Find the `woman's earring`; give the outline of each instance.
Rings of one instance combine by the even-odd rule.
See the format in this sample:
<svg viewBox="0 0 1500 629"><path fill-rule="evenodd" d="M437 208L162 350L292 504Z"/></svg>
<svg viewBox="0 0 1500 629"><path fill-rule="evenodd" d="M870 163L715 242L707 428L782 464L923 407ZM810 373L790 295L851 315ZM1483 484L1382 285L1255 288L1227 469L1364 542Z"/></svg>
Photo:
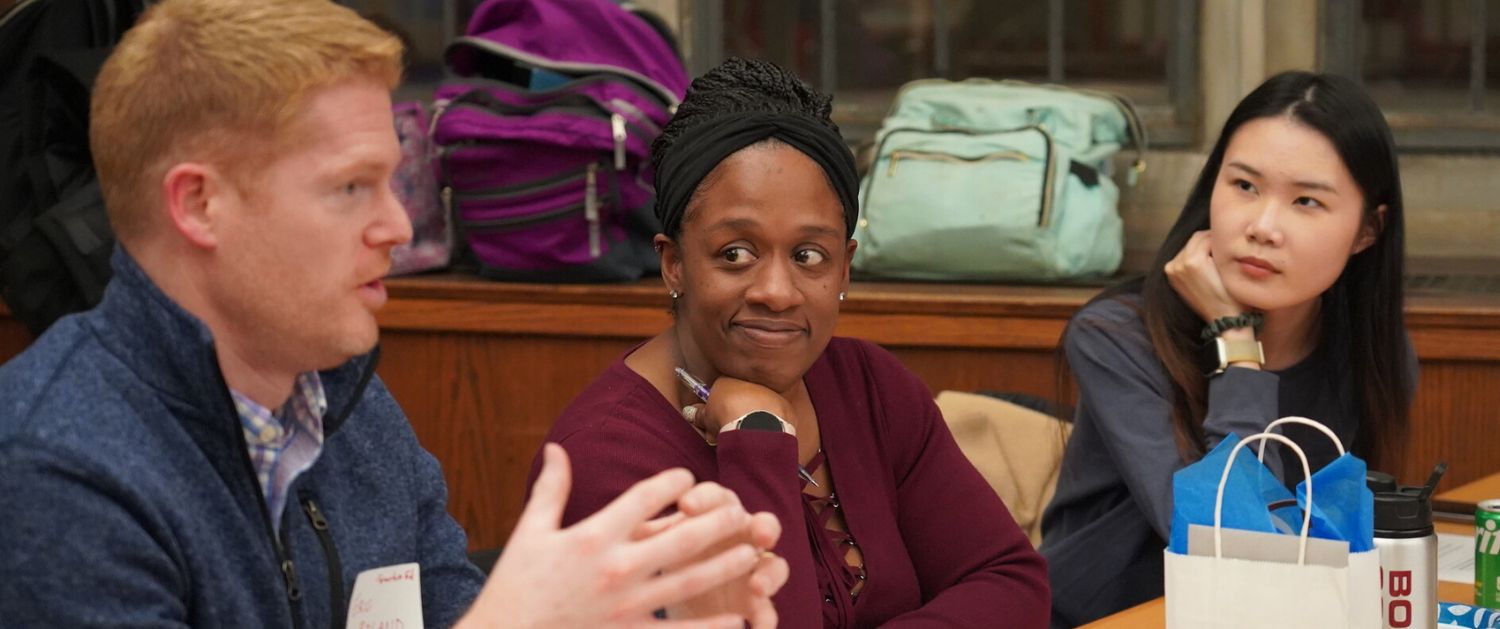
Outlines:
<svg viewBox="0 0 1500 629"><path fill-rule="evenodd" d="M681 295L680 291L674 290L669 291L669 295L674 301L678 299Z"/></svg>
<svg viewBox="0 0 1500 629"><path fill-rule="evenodd" d="M838 295L838 300L843 303L846 299L846 293L841 291Z"/></svg>

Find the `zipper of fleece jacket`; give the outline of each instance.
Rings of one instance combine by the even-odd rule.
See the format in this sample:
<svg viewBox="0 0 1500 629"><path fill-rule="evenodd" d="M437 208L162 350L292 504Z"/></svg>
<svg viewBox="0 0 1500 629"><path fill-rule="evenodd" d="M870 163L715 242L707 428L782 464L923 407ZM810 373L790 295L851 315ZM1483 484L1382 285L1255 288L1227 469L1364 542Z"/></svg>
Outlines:
<svg viewBox="0 0 1500 629"><path fill-rule="evenodd" d="M342 567L341 560L331 534L328 520L313 499L310 492L304 489L298 492L302 508L318 539L324 553L330 593L330 627L344 627L347 621Z"/></svg>
<svg viewBox="0 0 1500 629"><path fill-rule="evenodd" d="M243 430L237 428L234 432L243 469L262 517L262 523L276 555L277 564L282 573L286 590L287 602L294 629L306 629L300 603L302 590L295 563L288 552L289 546L287 513L283 512L282 536L278 539L249 452ZM335 432L354 410L373 376L380 354L378 346L370 352L366 366L357 383L347 405L334 418L333 422L325 421L325 440ZM320 541L327 540L324 547L331 575L338 574L330 580L330 591L337 594L330 602L330 612L344 609L343 586L340 561L327 531L325 518L325 529L319 533ZM225 400L231 409L235 408L233 399L221 373L216 370ZM237 414L232 425L238 427L240 423ZM336 620L334 626L342 623Z"/></svg>
<svg viewBox="0 0 1500 629"><path fill-rule="evenodd" d="M313 490L298 488L296 492L301 508L319 541L324 556L329 592L329 611L330 627L343 627L347 621L347 613L342 562L333 538L329 521L315 501ZM358 405L374 374L380 354L377 346L369 355L369 359L356 384L346 405L325 419L325 442L337 432ZM283 533L288 529L289 523L283 520ZM289 494L292 488L288 487Z"/></svg>
<svg viewBox="0 0 1500 629"><path fill-rule="evenodd" d="M302 597L302 590L300 580L297 575L295 563L292 559L290 554L291 542L290 544L289 519L288 514L284 510L277 548L278 555L282 572L287 585L288 604L291 609L294 629L303 629L306 623L300 601Z"/></svg>
<svg viewBox="0 0 1500 629"><path fill-rule="evenodd" d="M239 456L247 480L253 489L253 496L261 514L265 531L275 552L277 565L283 577L289 611L292 618L294 629L305 629L305 623L300 605L301 587L294 562L287 551L289 544L283 543L287 533L286 520L283 516L282 538L276 535L267 504L249 453L248 446L242 429L235 429L234 433L238 444ZM219 373L225 399L231 409L235 408L227 384ZM236 416L232 425L238 428L241 420Z"/></svg>

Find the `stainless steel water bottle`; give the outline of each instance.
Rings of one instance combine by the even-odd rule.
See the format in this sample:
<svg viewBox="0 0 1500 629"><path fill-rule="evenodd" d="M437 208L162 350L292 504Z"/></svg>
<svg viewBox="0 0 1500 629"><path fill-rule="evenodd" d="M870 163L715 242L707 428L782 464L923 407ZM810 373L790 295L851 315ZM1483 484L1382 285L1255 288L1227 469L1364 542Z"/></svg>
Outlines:
<svg viewBox="0 0 1500 629"><path fill-rule="evenodd" d="M1396 487L1390 477L1373 472L1366 478L1374 495L1374 544L1378 552L1381 568L1382 615L1386 629L1418 628L1427 629L1437 626L1437 539L1433 525L1430 496L1447 465L1440 462L1426 485L1419 487Z"/></svg>

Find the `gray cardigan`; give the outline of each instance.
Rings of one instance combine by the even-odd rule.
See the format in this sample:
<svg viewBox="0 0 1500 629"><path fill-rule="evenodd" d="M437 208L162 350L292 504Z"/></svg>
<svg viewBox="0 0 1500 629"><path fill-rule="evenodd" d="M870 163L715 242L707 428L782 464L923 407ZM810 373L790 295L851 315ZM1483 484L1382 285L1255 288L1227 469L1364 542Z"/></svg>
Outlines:
<svg viewBox="0 0 1500 629"><path fill-rule="evenodd" d="M1056 495L1044 514L1042 554L1048 559L1054 602L1053 627L1072 627L1163 595L1163 559L1172 516L1172 474L1186 464L1179 455L1172 425L1170 380L1152 347L1140 313L1140 296L1128 294L1091 303L1075 316L1062 342L1080 394L1073 432L1065 452ZM1347 373L1330 367L1321 349L1300 363L1280 372L1233 368L1210 379L1207 411L1203 428L1210 449L1232 432L1242 437L1253 434L1278 417L1299 414L1329 425L1351 450L1358 425ZM1284 432L1306 450L1315 471L1336 457L1335 447L1327 437L1301 425ZM1301 480L1300 465L1287 465L1269 455L1266 463L1274 470L1296 470L1282 477L1290 487Z"/></svg>

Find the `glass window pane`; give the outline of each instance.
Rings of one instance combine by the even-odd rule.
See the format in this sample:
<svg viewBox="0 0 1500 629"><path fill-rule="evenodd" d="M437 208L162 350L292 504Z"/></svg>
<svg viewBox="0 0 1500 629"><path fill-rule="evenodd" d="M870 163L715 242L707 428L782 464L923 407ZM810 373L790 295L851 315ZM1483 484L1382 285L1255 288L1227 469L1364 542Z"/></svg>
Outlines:
<svg viewBox="0 0 1500 629"><path fill-rule="evenodd" d="M1404 0L1365 0L1361 24L1361 70L1366 85L1380 106L1393 110L1468 110L1470 106L1471 45L1474 20L1470 0L1434 0L1419 2ZM1500 3L1488 2L1485 23L1487 32L1485 51L1486 96L1487 108L1500 107L1500 50L1492 41L1500 32Z"/></svg>
<svg viewBox="0 0 1500 629"><path fill-rule="evenodd" d="M835 18L835 101L842 118L857 123L878 123L896 90L907 81L934 76L936 68L945 67L936 57L943 48L937 37L947 37L948 78L986 77L1046 81L1048 77L1048 13L1051 2L1026 0L831 0ZM1168 104L1166 69L1172 0L1067 0L1063 1L1064 79L1070 85L1089 85L1121 93L1140 104ZM824 88L822 25L824 0L724 0L725 55L765 58L784 65L815 86Z"/></svg>
<svg viewBox="0 0 1500 629"><path fill-rule="evenodd" d="M407 64L403 85L396 94L397 99L425 99L431 97L431 89L443 76L442 52L453 36L461 35L470 16L481 0L338 0L340 4L347 6L401 38L407 49Z"/></svg>

